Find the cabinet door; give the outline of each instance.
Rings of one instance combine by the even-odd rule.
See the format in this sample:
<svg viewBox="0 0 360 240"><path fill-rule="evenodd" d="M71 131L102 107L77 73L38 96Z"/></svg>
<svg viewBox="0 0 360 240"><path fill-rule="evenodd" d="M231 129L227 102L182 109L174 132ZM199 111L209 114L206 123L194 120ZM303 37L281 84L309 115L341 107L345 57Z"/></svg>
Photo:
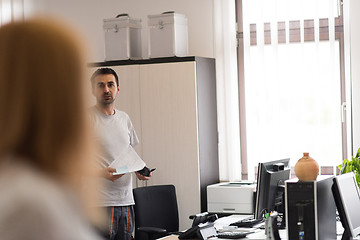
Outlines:
<svg viewBox="0 0 360 240"><path fill-rule="evenodd" d="M149 167L158 169L153 174L149 184L153 185L164 184L174 184L176 188L180 218L180 229L184 229L192 226L188 216L200 212L200 191L199 176L197 116L196 89L196 66L195 62L183 62L181 63L149 64L140 66L140 80L141 120L143 143L143 158Z"/></svg>

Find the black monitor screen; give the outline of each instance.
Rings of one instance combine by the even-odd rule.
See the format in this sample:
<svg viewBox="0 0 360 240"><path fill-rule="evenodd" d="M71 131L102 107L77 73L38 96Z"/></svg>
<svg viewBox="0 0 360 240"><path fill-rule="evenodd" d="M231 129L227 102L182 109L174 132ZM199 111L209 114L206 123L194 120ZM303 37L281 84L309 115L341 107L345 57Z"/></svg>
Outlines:
<svg viewBox="0 0 360 240"><path fill-rule="evenodd" d="M355 176L353 172L352 172L337 176L334 180L334 183L332 188L335 202L337 207L340 218L345 231L344 230L345 239L351 239L348 237L354 237L360 234L360 216L359 212L360 206L360 196L359 189L357 185Z"/></svg>
<svg viewBox="0 0 360 240"><path fill-rule="evenodd" d="M279 160L269 162L259 163L258 167L257 184L256 202L255 213L254 217L258 219L262 217L265 212L277 211L283 213L283 198L285 186L285 181L289 179L290 175L289 158L285 159Z"/></svg>

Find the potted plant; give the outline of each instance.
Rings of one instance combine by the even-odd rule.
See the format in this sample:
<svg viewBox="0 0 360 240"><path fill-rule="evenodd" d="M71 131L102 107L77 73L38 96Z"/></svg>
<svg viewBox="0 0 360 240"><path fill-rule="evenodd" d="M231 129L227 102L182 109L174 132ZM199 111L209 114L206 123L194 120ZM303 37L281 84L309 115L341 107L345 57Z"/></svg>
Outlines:
<svg viewBox="0 0 360 240"><path fill-rule="evenodd" d="M342 174L350 172L354 172L358 186L360 187L360 148L359 148L355 157L352 157L352 160L350 161L347 159L343 160L343 163L338 166L338 167L340 170L340 174Z"/></svg>

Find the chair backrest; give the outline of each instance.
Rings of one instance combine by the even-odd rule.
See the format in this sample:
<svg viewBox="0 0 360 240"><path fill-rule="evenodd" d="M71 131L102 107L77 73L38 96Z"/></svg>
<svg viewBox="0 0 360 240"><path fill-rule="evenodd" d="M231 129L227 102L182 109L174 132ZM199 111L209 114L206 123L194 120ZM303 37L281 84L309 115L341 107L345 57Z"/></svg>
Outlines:
<svg viewBox="0 0 360 240"><path fill-rule="evenodd" d="M139 227L156 227L165 229L169 232L175 232L179 231L179 223L178 208L176 196L175 185L157 185L155 186L142 187L133 189L135 204L134 211L135 209L135 230ZM135 239L147 239L141 232L135 231Z"/></svg>

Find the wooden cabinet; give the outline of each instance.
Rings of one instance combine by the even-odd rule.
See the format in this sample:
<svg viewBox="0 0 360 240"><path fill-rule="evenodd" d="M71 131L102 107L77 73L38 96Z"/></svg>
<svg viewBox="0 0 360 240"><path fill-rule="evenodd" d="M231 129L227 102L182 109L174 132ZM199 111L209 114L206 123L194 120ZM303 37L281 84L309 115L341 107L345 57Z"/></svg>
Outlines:
<svg viewBox="0 0 360 240"><path fill-rule="evenodd" d="M141 143L136 149L148 166L156 169L148 185L175 184L177 194L180 218L180 229L190 228L191 222L188 217L193 214L207 211L206 186L219 181L218 153L218 143L216 97L215 59L193 57L167 58L133 61L123 61L91 64L91 71L94 67L107 66L112 68L119 74L120 84L120 92L116 103L116 107L128 113L132 120L139 137Z"/></svg>

